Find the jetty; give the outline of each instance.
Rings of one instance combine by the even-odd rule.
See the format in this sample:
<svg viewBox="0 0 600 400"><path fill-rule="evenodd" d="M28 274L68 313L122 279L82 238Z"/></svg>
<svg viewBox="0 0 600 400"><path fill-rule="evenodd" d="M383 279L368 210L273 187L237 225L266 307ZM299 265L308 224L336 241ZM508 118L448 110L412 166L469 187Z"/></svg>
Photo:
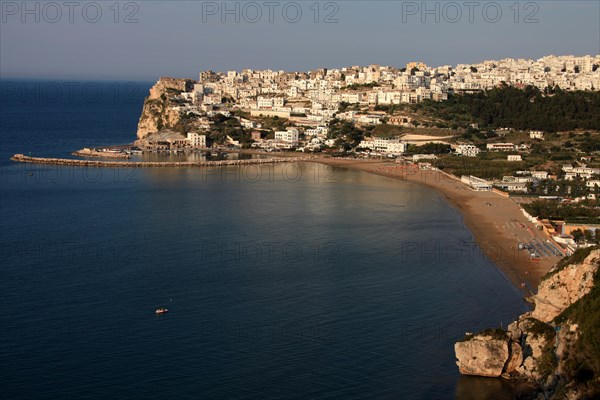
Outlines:
<svg viewBox="0 0 600 400"><path fill-rule="evenodd" d="M154 162L144 161L140 162L134 161L110 161L90 160L72 159L56 158L36 157L26 156L22 154L16 154L11 157L13 161L25 163L46 164L64 166L97 167L102 168L146 168L150 167L154 168L167 167L199 167L230 166L264 164L286 163L302 161L307 161L306 157L267 158L261 159L231 160L207 161L181 162Z"/></svg>

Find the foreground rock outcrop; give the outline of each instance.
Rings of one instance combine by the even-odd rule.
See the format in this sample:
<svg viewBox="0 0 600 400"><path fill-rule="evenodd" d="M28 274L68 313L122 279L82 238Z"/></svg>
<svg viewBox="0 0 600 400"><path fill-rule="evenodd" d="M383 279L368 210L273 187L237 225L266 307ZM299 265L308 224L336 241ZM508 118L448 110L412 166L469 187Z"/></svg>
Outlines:
<svg viewBox="0 0 600 400"><path fill-rule="evenodd" d="M468 336L465 340L455 343L455 352L457 359L457 365L461 374L491 377L524 377L534 379L541 378L543 374L539 366L546 355L549 343L553 343L555 336L554 330L540 321L526 315L509 326L508 332L498 329L494 331L490 330L474 335Z"/></svg>
<svg viewBox="0 0 600 400"><path fill-rule="evenodd" d="M485 331L475 335L468 335L465 340L455 343L455 352L460 374L523 380L537 384L538 399L585 399L600 396L600 351L596 339L600 334L600 249L596 248L576 252L571 258L561 261L545 278L539 286L538 294L531 298L535 305L534 311L523 314L504 331L500 329Z"/></svg>
<svg viewBox="0 0 600 400"><path fill-rule="evenodd" d="M461 374L470 375L476 375L488 377L499 377L504 371L505 367L510 355L508 338L496 338L492 335L486 334L481 334L455 344L455 352L459 362L457 363Z"/></svg>

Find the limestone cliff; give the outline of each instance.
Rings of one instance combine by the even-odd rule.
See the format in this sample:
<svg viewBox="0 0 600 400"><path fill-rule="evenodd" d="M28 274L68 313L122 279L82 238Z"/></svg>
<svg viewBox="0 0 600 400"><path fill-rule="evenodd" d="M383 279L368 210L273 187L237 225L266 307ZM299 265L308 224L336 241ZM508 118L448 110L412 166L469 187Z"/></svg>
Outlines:
<svg viewBox="0 0 600 400"><path fill-rule="evenodd" d="M536 306L531 316L544 322L550 322L571 305L590 292L594 284L594 275L597 271L600 258L600 252L595 250L592 254L580 263L566 266L562 269L556 268L542 281L538 288L538 293L533 298Z"/></svg>
<svg viewBox="0 0 600 400"><path fill-rule="evenodd" d="M184 92L192 90L194 81L187 79L181 79L161 77L151 89L149 95L145 100L142 112L138 123L137 138L142 139L150 134L166 129L175 129L182 119L183 115L177 108L177 96Z"/></svg>
<svg viewBox="0 0 600 400"><path fill-rule="evenodd" d="M600 347L597 339L600 335L600 248L578 251L571 257L560 262L545 278L539 286L538 293L532 299L535 304L534 310L520 316L518 320L509 325L508 330L488 330L476 335L469 335L466 339L455 344L457 363L461 374L526 380L537 384L538 398L549 399L585 399L600 395Z"/></svg>

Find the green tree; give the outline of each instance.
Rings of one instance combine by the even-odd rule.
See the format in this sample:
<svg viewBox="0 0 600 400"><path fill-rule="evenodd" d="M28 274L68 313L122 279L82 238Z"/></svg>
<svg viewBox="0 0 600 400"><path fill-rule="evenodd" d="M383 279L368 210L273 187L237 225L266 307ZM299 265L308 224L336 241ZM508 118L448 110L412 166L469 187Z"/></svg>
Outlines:
<svg viewBox="0 0 600 400"><path fill-rule="evenodd" d="M572 231L571 234L573 237L575 241L575 242L580 243L582 242L584 238L584 234L582 230L580 229L579 229Z"/></svg>

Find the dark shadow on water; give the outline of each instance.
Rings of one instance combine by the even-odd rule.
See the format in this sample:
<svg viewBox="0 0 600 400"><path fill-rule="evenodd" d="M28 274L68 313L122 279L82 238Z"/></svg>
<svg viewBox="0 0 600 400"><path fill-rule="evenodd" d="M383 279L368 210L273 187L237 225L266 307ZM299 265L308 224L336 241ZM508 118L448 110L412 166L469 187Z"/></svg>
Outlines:
<svg viewBox="0 0 600 400"><path fill-rule="evenodd" d="M523 400L535 398L531 386L527 384L514 382L498 378L489 378L469 376L461 376L458 381L455 394L455 400L500 400L519 399Z"/></svg>

